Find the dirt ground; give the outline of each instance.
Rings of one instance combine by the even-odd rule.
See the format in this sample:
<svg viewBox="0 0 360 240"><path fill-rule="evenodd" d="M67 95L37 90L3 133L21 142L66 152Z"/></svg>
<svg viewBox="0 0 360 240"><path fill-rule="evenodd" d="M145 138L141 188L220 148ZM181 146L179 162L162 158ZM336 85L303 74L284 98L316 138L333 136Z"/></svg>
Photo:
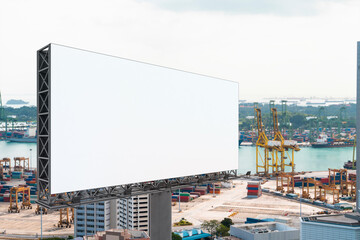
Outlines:
<svg viewBox="0 0 360 240"><path fill-rule="evenodd" d="M32 209L28 209L20 210L20 213L8 213L9 203L7 202L0 202L0 234L4 233L4 231L8 234L34 235L38 234L40 237L41 229L41 219L40 215L36 215L35 210L38 204L32 204ZM58 228L57 224L59 220L59 211L54 211L47 214L48 215L43 214L43 235L74 235L74 230L73 226L70 228ZM16 180L14 179L7 184L14 186L26 183L22 180Z"/></svg>
<svg viewBox="0 0 360 240"><path fill-rule="evenodd" d="M9 203L0 203L0 233L6 232L6 234L22 234L33 235L40 234L41 228L41 219L40 215L36 215L35 212L36 204L33 204L33 209L29 209L21 210L20 213L8 213ZM43 235L73 235L74 231L73 226L70 228L59 228L54 226L59 220L59 211L54 211L54 212L46 214L48 215L43 214Z"/></svg>
<svg viewBox="0 0 360 240"><path fill-rule="evenodd" d="M295 227L299 227L300 205L298 201L286 199L284 198L264 193L260 198L247 198L247 180L243 179L244 180L234 180L233 183L234 188L228 189L221 189L221 194L217 195L213 198L213 194L208 194L200 197L188 203L180 203L181 212L179 212L179 203L173 203L172 212L172 218L173 222L176 222L183 218L193 223L193 227L199 227L204 220L213 220L211 219L221 220L226 217L230 217L235 223L244 223L247 217L258 218L277 218L281 221ZM303 203L302 204L302 216L312 215L324 210L319 207ZM276 181L273 179L262 185L262 188L268 188L275 191L276 185ZM178 230L185 227L177 227L173 230ZM295 192L300 193L300 188L297 188ZM326 173L321 173L322 175L326 175Z"/></svg>

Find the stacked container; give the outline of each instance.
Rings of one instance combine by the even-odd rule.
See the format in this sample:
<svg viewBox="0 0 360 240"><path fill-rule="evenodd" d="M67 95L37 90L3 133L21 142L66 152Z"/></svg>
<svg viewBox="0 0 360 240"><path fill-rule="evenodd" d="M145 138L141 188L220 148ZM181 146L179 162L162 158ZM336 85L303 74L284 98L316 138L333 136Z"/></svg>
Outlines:
<svg viewBox="0 0 360 240"><path fill-rule="evenodd" d="M302 180L300 176L294 176L294 186L297 187L301 187L302 185Z"/></svg>
<svg viewBox="0 0 360 240"><path fill-rule="evenodd" d="M3 177L3 180L6 181L10 181L10 175L9 174L5 174Z"/></svg>
<svg viewBox="0 0 360 240"><path fill-rule="evenodd" d="M31 187L30 190L30 195L37 195L37 187Z"/></svg>
<svg viewBox="0 0 360 240"><path fill-rule="evenodd" d="M194 191L195 192L201 193L199 194L201 195L205 195L207 192L207 187L199 186L197 186Z"/></svg>
<svg viewBox="0 0 360 240"><path fill-rule="evenodd" d="M3 201L5 202L9 202L10 200L10 193L4 193L3 197Z"/></svg>
<svg viewBox="0 0 360 240"><path fill-rule="evenodd" d="M190 195L197 195L197 197L200 197L202 195L198 192L190 192Z"/></svg>
<svg viewBox="0 0 360 240"><path fill-rule="evenodd" d="M26 177L28 178L25 178L25 181L28 186L31 186L31 189L36 189L37 185L36 182L36 178L34 174L33 174L29 176ZM36 190L35 191L36 193Z"/></svg>
<svg viewBox="0 0 360 240"><path fill-rule="evenodd" d="M329 184L329 178L321 178L321 180L320 180L322 184L327 185Z"/></svg>
<svg viewBox="0 0 360 240"><path fill-rule="evenodd" d="M191 193L185 193L181 192L180 195L180 202L188 202L192 200L193 199L190 194ZM172 195L172 200L173 201L179 201L179 192L174 192ZM175 200L173 200L173 199L177 199Z"/></svg>
<svg viewBox="0 0 360 240"><path fill-rule="evenodd" d="M222 183L216 183L214 184L208 184L208 191L209 193L213 193L214 189L214 185L215 187L215 192L216 194L220 194L221 184Z"/></svg>
<svg viewBox="0 0 360 240"><path fill-rule="evenodd" d="M178 196L176 195L172 195L172 202L178 202Z"/></svg>
<svg viewBox="0 0 360 240"><path fill-rule="evenodd" d="M195 187L185 187L187 188L183 188L182 187L181 192L185 192L190 193L194 191Z"/></svg>
<svg viewBox="0 0 360 240"><path fill-rule="evenodd" d="M30 198L30 202L31 204L35 204L35 202L37 199L37 195L31 195Z"/></svg>
<svg viewBox="0 0 360 240"><path fill-rule="evenodd" d="M191 195L190 197L190 193L189 196L181 196L180 194L180 202L188 202L192 200Z"/></svg>
<svg viewBox="0 0 360 240"><path fill-rule="evenodd" d="M262 193L261 189L261 185L259 181L249 181L247 187L247 191L248 189L247 194L248 198L255 198L260 197Z"/></svg>
<svg viewBox="0 0 360 240"><path fill-rule="evenodd" d="M15 179L21 179L22 177L22 172L13 171L12 174L12 178Z"/></svg>
<svg viewBox="0 0 360 240"><path fill-rule="evenodd" d="M215 194L220 194L221 192L220 188L215 188ZM209 193L214 193L214 189L212 188L210 188L209 191Z"/></svg>

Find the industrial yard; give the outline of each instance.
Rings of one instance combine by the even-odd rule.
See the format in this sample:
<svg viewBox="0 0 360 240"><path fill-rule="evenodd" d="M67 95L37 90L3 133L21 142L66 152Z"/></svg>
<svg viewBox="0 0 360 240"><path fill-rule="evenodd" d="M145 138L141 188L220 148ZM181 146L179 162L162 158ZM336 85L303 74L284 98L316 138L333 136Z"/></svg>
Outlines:
<svg viewBox="0 0 360 240"><path fill-rule="evenodd" d="M225 218L231 218L234 223L245 223L249 218L258 219L274 219L294 227L299 228L300 205L299 198L303 194L301 186L310 179L319 183L329 181L329 171L323 171L321 172L309 172L294 174L293 179L293 186L287 187L287 182L282 185L280 180L276 181L276 177L266 178L251 176L246 176L237 180L233 180L227 183L216 183L213 185L191 187L192 191L198 191L203 193L198 196L189 193L192 197L188 201L186 197L181 199L180 207L181 211L179 213L179 203L176 197L177 190L173 193L172 222L176 222L184 218L193 224L191 227L198 227L206 220L221 220ZM32 209L21 209L19 213L8 213L10 202L0 202L0 234L4 232L9 234L35 235L40 233L40 215L35 215L36 204L32 201ZM304 198L301 207L302 216L309 216L327 211L328 213L345 212L339 208L335 208L333 203L334 195L328 192L323 204L319 204L315 198L315 186L309 186L309 199ZM43 235L73 235L73 228L57 227L60 217L59 211L49 211L48 214L43 214ZM20 178L16 174L16 178L3 182L2 186L26 186L26 181L29 178L25 175ZM249 183L255 184L253 182L259 182L259 190L254 197L250 192ZM350 197L340 199L339 195L339 202L347 204L351 206L355 204ZM355 170L346 170L347 177L355 175ZM335 173L338 187L340 185L339 174ZM173 227L174 230L186 229L188 227ZM282 194L280 187L284 187ZM212 192L215 185L215 194ZM183 194L186 195L186 191L182 190ZM292 191L290 195L285 192Z"/></svg>
<svg viewBox="0 0 360 240"><path fill-rule="evenodd" d="M23 210L20 206L22 205L22 200L18 203L20 210L19 212L15 212L9 213L10 201L3 202L5 197L1 196L0 209L0 239L4 234L9 235L27 235L36 236L36 234L40 235L41 229L41 216L35 213L37 206L33 199L31 201L31 209L24 208ZM48 211L47 214L42 214L42 219L43 235L53 236L53 235L57 236L61 235L62 236L73 235L73 228L61 228L57 227L59 220L59 211ZM18 186L25 186L26 182L24 178L19 179L10 179L7 181L3 181L1 185L3 189L6 186L14 186L15 189ZM1 195L5 195L3 192Z"/></svg>
<svg viewBox="0 0 360 240"><path fill-rule="evenodd" d="M179 213L179 203L174 201L172 209L172 219L175 223L183 218L194 224L190 227L199 227L203 221L215 219L220 221L225 218L231 218L234 223L244 223L249 218L265 219L270 218L280 222L286 223L291 226L299 228L300 206L300 201L297 199L286 197L285 193L281 195L276 189L276 179L274 177L262 184L262 194L256 198L249 198L247 192L247 183L254 179L241 179L232 181L232 188L221 188L221 193L214 196L211 192L189 202L180 202L181 211ZM327 212L332 213L339 212L344 210L327 208L325 205L316 205L304 199L301 205L302 216L309 216L315 214ZM301 177L327 177L328 172L316 172L306 173ZM301 196L301 188L295 186L295 194ZM340 203L355 205L355 203L350 201L340 200ZM333 195L327 194L327 201L331 203ZM188 227L176 227L176 230L185 229ZM310 186L310 194L313 194L314 188Z"/></svg>
<svg viewBox="0 0 360 240"><path fill-rule="evenodd" d="M0 240L3 233L15 235L31 235L33 236L37 234L40 235L41 229L41 219L40 215L35 214L36 203L34 209L29 209L21 210L20 213L8 213L9 203L0 203ZM51 236L56 235L56 236L61 235L61 236L68 235L73 235L74 231L73 228L59 228L56 226L59 220L59 211L54 211L43 215L43 235Z"/></svg>

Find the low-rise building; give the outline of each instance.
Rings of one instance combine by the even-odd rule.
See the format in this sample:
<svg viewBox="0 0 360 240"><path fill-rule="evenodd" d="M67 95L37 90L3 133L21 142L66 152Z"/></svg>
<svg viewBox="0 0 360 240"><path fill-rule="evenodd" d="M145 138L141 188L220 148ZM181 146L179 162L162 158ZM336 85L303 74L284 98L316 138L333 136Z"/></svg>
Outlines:
<svg viewBox="0 0 360 240"><path fill-rule="evenodd" d="M290 227L284 224L273 222L261 222L259 223L250 224L232 225L230 227L230 235L244 240L300 240L300 232L298 229Z"/></svg>
<svg viewBox="0 0 360 240"><path fill-rule="evenodd" d="M301 239L304 240L326 239L329 240L351 240L360 239L360 215L357 213L346 213L348 214L328 215L324 215L307 217L303 217L300 219L301 223Z"/></svg>
<svg viewBox="0 0 360 240"><path fill-rule="evenodd" d="M176 234L180 236L184 240L199 240L204 239L208 237L211 237L211 234L205 233L200 229L193 229L189 230L184 230L176 232L173 232Z"/></svg>
<svg viewBox="0 0 360 240"><path fill-rule="evenodd" d="M123 229L112 229L107 231L97 232L95 235L91 236L84 236L83 239L86 240L150 240L150 238L146 232L144 231L131 230Z"/></svg>

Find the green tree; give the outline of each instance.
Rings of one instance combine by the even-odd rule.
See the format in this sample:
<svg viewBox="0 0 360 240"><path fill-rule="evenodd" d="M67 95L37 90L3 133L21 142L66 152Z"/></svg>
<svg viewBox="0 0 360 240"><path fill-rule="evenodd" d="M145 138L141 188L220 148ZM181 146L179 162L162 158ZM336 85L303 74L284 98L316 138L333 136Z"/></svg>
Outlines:
<svg viewBox="0 0 360 240"><path fill-rule="evenodd" d="M216 229L216 235L219 236L227 236L231 235L229 233L230 228L227 227L222 224L220 224Z"/></svg>
<svg viewBox="0 0 360 240"><path fill-rule="evenodd" d="M292 127L295 128L297 128L304 125L306 122L306 118L304 114L296 114L290 117L290 122L292 123Z"/></svg>
<svg viewBox="0 0 360 240"><path fill-rule="evenodd" d="M231 227L229 226L234 224L231 218L224 218L221 222L221 224L228 228L229 228Z"/></svg>
<svg viewBox="0 0 360 240"><path fill-rule="evenodd" d="M212 220L208 221L204 221L201 225L201 227L211 234L213 236L215 235L220 224L219 221L215 220Z"/></svg>
<svg viewBox="0 0 360 240"><path fill-rule="evenodd" d="M176 234L173 232L172 233L172 240L182 240L182 237L180 235Z"/></svg>

